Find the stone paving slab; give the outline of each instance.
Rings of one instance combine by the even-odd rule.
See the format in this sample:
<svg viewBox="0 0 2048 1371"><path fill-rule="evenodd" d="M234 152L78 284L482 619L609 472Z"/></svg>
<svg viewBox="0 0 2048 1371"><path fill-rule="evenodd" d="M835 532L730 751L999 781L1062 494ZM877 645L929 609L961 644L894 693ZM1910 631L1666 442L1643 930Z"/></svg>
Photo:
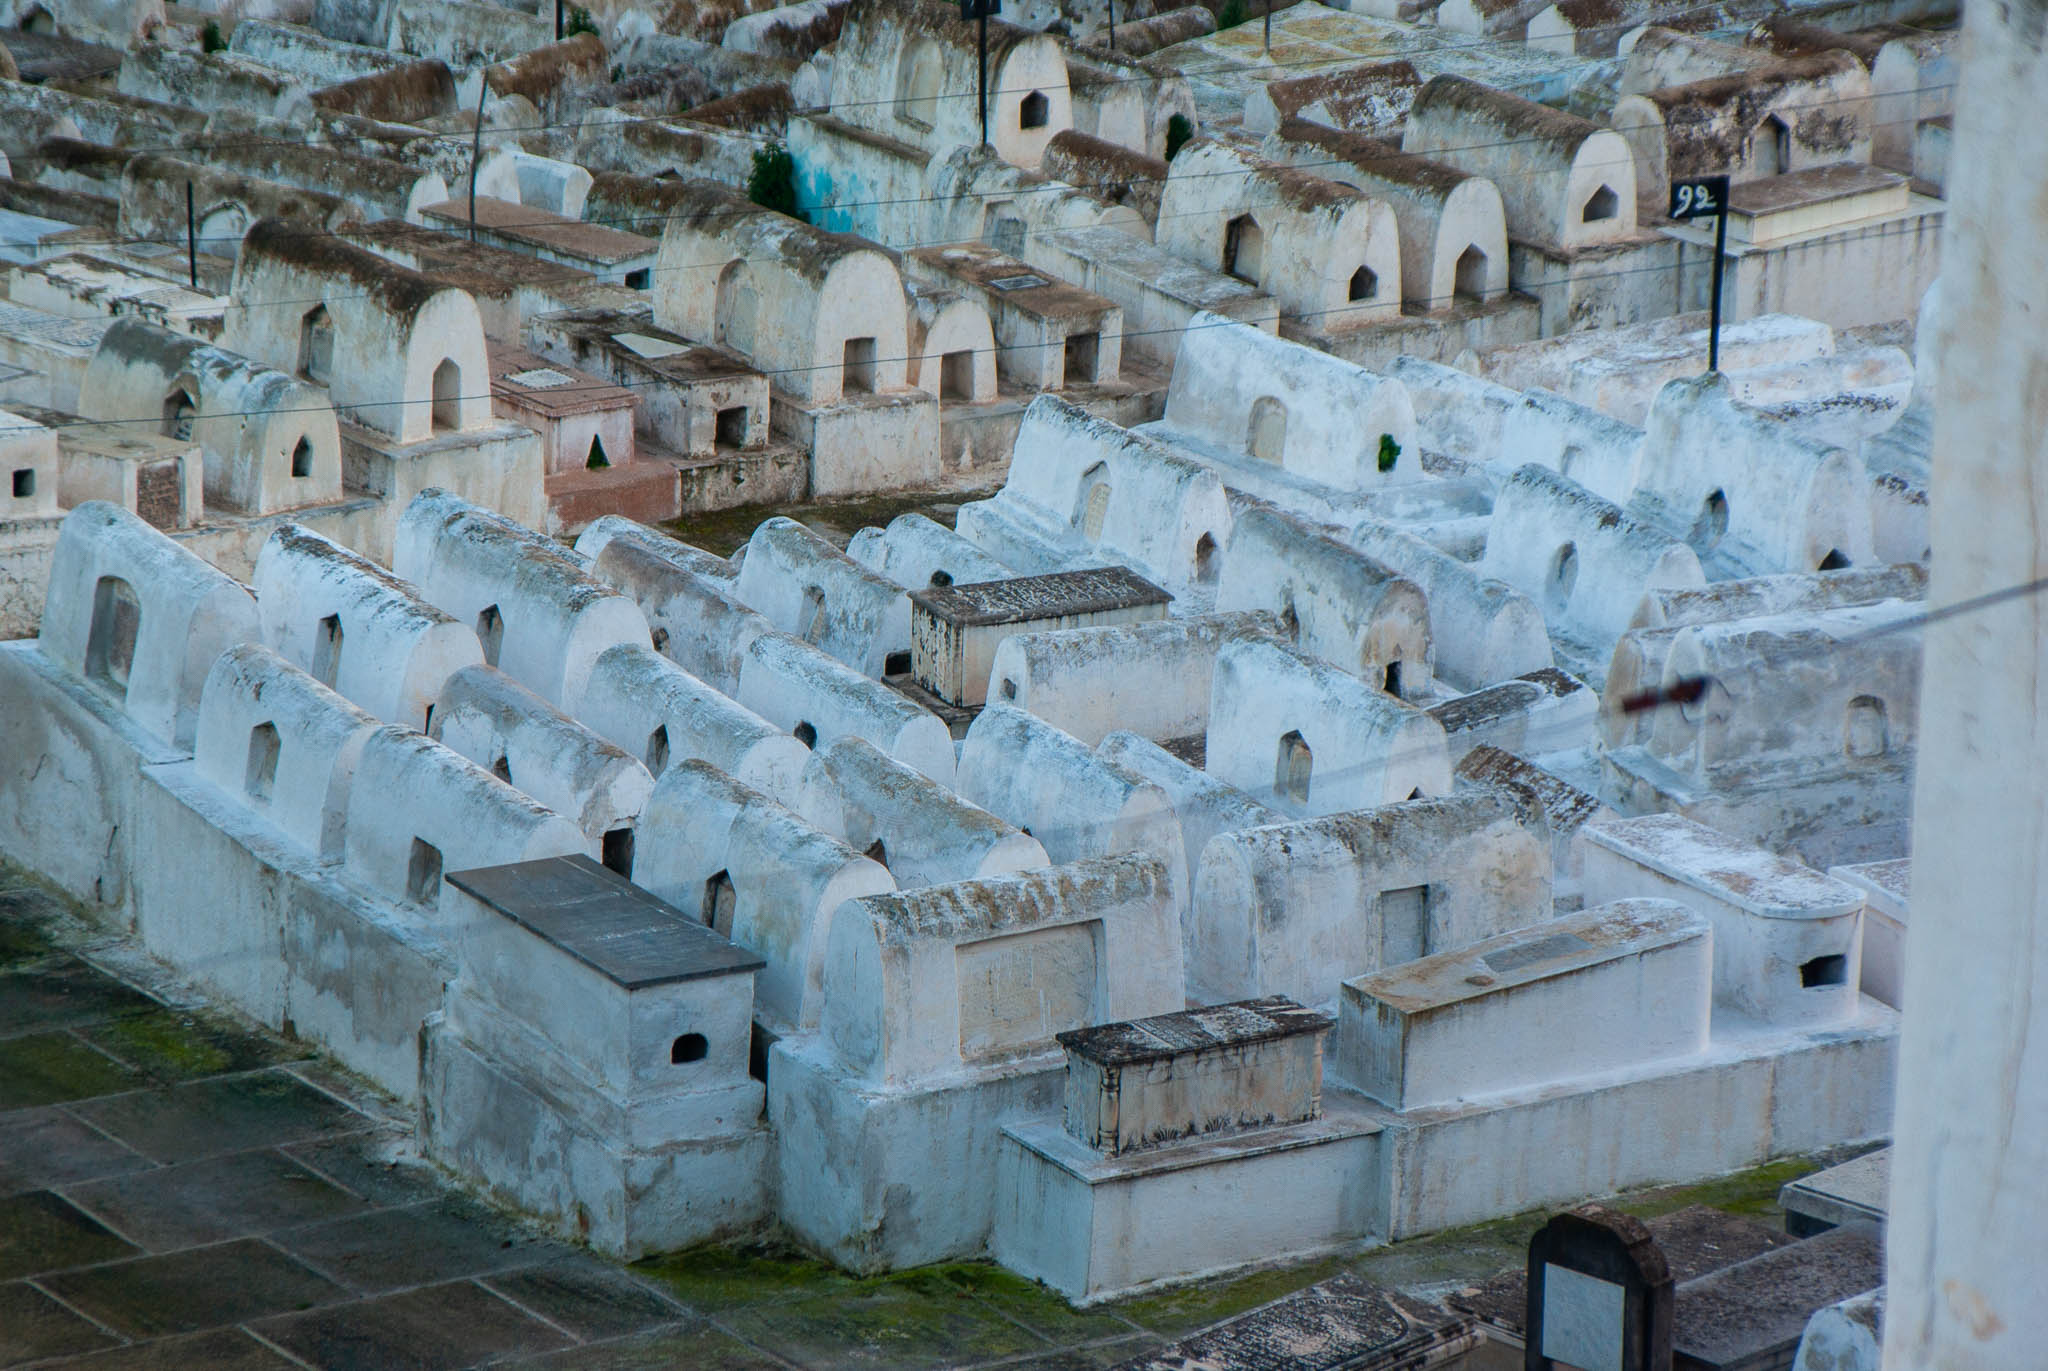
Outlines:
<svg viewBox="0 0 2048 1371"><path fill-rule="evenodd" d="M73 1100L130 1090L150 1084L145 1076L103 1054L86 1042L68 1032L18 1035L0 1040L0 1111L63 1103Z"/></svg>
<svg viewBox="0 0 2048 1371"><path fill-rule="evenodd" d="M472 1282L456 1281L327 1309L269 1319L253 1325L253 1331L312 1366L377 1368L381 1371L449 1371L515 1353L547 1350L567 1345L572 1339Z"/></svg>
<svg viewBox="0 0 2048 1371"><path fill-rule="evenodd" d="M0 1201L0 1281L139 1255L140 1250L52 1191L31 1191Z"/></svg>
<svg viewBox="0 0 2048 1371"><path fill-rule="evenodd" d="M452 1199L414 1207L382 1210L278 1233L272 1239L280 1248L362 1294L374 1294L523 1266L560 1251L493 1219L481 1208Z"/></svg>
<svg viewBox="0 0 2048 1371"><path fill-rule="evenodd" d="M208 1079L176 1086L98 1099L71 1107L74 1114L156 1162L172 1164L250 1148L306 1140L359 1125L344 1105L278 1068L249 1074Z"/></svg>
<svg viewBox="0 0 2048 1371"><path fill-rule="evenodd" d="M298 1364L239 1328L221 1330L123 1347L67 1361L63 1366L80 1371L296 1371L304 1371Z"/></svg>
<svg viewBox="0 0 2048 1371"><path fill-rule="evenodd" d="M149 1168L153 1163L70 1114L56 1109L26 1109L0 1113L0 1196L48 1186L59 1186Z"/></svg>
<svg viewBox="0 0 2048 1371"><path fill-rule="evenodd" d="M259 1240L241 1241L174 1254L145 1257L41 1277L38 1284L81 1313L127 1338L144 1339L197 1331L347 1299L347 1290Z"/></svg>
<svg viewBox="0 0 2048 1371"><path fill-rule="evenodd" d="M121 1341L25 1281L0 1284L0 1365L10 1366L42 1358L65 1356L115 1346Z"/></svg>
<svg viewBox="0 0 2048 1371"><path fill-rule="evenodd" d="M690 1311L608 1264L594 1259L572 1258L547 1265L528 1267L485 1278L481 1283L498 1296L587 1342L614 1339L694 1316Z"/></svg>
<svg viewBox="0 0 2048 1371"><path fill-rule="evenodd" d="M364 1212L370 1205L281 1153L259 1149L72 1186L66 1196L133 1241L155 1253L205 1245Z"/></svg>

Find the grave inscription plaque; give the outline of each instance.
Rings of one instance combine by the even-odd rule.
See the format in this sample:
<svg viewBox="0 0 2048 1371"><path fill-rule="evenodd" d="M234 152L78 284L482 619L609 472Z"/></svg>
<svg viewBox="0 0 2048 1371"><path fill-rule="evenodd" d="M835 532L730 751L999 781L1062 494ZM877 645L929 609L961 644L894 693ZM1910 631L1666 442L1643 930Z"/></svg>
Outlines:
<svg viewBox="0 0 2048 1371"><path fill-rule="evenodd" d="M1556 1215L1531 1238L1528 1257L1525 1371L1670 1371L1672 1364L1673 1284L1667 1262L1648 1229L1636 1219L1595 1205L1587 1205Z"/></svg>

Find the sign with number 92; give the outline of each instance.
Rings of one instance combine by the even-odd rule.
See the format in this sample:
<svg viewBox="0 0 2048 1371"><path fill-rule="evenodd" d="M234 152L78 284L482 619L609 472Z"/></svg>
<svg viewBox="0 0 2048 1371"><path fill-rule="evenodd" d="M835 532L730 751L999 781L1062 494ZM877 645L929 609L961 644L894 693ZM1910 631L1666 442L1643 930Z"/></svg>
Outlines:
<svg viewBox="0 0 2048 1371"><path fill-rule="evenodd" d="M1727 175L1710 176L1675 179L1670 184L1669 219L1686 220L1725 213L1729 183Z"/></svg>

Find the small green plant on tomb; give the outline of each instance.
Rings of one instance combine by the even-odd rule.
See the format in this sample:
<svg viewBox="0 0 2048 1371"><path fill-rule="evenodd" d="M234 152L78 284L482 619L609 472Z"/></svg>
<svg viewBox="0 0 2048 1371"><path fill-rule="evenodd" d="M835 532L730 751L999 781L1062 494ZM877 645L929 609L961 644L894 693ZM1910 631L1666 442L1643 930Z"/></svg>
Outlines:
<svg viewBox="0 0 2048 1371"><path fill-rule="evenodd" d="M797 217L797 208L794 161L787 148L778 143L756 151L747 185L748 198L763 207Z"/></svg>
<svg viewBox="0 0 2048 1371"><path fill-rule="evenodd" d="M1217 31L1221 31L1233 28L1246 22L1250 16L1244 0L1226 0L1217 16Z"/></svg>
<svg viewBox="0 0 2048 1371"><path fill-rule="evenodd" d="M1170 117L1167 127L1165 146L1166 160L1171 161L1183 145L1191 139L1194 132L1191 122L1184 114L1176 113Z"/></svg>
<svg viewBox="0 0 2048 1371"><path fill-rule="evenodd" d="M1383 473L1390 472L1395 467L1401 452L1401 447L1391 434L1382 433L1379 443L1378 454L1378 470Z"/></svg>
<svg viewBox="0 0 2048 1371"><path fill-rule="evenodd" d="M564 39L571 38L583 33L598 34L598 29L590 12L581 6L571 6L565 20L563 34Z"/></svg>
<svg viewBox="0 0 2048 1371"><path fill-rule="evenodd" d="M201 45L204 52L209 54L224 51L229 47L218 20L208 19L201 32Z"/></svg>

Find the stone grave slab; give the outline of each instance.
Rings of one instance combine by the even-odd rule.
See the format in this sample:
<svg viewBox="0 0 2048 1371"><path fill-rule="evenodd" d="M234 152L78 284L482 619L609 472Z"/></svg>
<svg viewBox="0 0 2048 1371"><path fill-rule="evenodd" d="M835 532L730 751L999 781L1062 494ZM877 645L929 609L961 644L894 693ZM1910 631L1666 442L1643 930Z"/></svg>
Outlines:
<svg viewBox="0 0 2048 1371"><path fill-rule="evenodd" d="M1883 1225L1888 1213L1889 1147L1790 1182L1782 1188L1778 1200L1786 1215L1786 1228L1795 1236L1808 1237L1847 1223L1865 1222Z"/></svg>
<svg viewBox="0 0 2048 1371"><path fill-rule="evenodd" d="M1883 1246L1878 1230L1867 1224L1836 1228L1687 1283L1678 1292L1673 1338L1674 1371L1772 1371L1789 1365L1808 1322L1816 1312L1841 1300L1882 1287L1885 1280Z"/></svg>
<svg viewBox="0 0 2048 1371"><path fill-rule="evenodd" d="M1207 1371L1418 1371L1455 1362L1479 1345L1480 1335L1472 1319L1384 1289L1348 1272L1201 1331L1169 1346L1119 1363L1112 1371L1182 1371L1195 1366Z"/></svg>

